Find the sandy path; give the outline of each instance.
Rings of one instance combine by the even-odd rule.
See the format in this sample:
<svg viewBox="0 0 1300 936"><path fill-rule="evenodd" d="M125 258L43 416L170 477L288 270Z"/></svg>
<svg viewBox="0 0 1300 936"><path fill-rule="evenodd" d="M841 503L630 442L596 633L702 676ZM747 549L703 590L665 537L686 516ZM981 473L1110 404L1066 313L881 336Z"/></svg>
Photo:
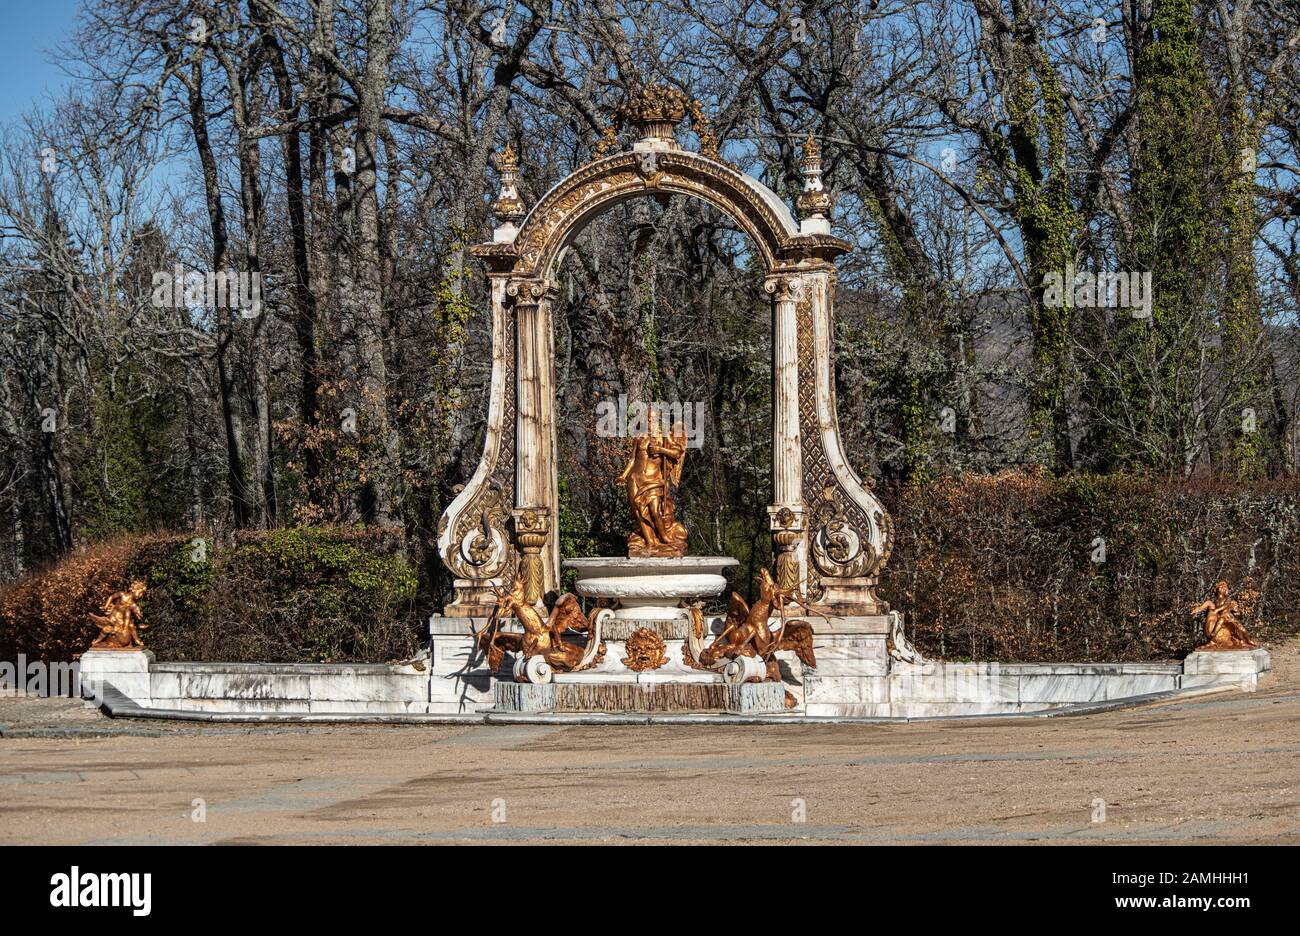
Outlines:
<svg viewBox="0 0 1300 936"><path fill-rule="evenodd" d="M1300 842L1300 641L1273 650L1274 669L1256 694L1229 692L1182 702L1070 718L801 727L312 726L304 728L111 721L70 700L0 699L0 843L434 842L1063 842ZM192 820L196 799L205 801L206 822ZM1105 822L1092 821L1097 800L1105 801Z"/></svg>

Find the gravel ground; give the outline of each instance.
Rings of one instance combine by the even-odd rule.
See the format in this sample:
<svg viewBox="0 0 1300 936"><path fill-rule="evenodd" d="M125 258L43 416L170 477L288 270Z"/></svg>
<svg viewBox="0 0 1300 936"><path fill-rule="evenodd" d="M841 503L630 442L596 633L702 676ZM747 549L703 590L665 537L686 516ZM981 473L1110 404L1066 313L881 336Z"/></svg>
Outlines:
<svg viewBox="0 0 1300 936"><path fill-rule="evenodd" d="M0 843L349 843L562 842L967 843L971 842L1300 843L1300 640L1273 649L1274 669L1257 693L1226 692L1188 700L1078 717L860 725L563 727L559 726L249 726L107 719L84 702L0 695Z"/></svg>

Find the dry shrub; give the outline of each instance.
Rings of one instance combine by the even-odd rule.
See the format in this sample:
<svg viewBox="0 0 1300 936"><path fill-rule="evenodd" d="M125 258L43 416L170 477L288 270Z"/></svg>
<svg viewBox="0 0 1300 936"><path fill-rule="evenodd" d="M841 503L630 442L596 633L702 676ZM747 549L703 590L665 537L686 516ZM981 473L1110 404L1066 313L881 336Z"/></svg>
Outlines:
<svg viewBox="0 0 1300 936"><path fill-rule="evenodd" d="M150 586L141 606L148 629L143 632L144 643L161 661L382 662L411 656L418 647L418 619L415 612L416 577L402 553L400 533L368 528L298 528L242 533L223 546L208 540L205 554L198 554L188 533L125 537L80 549L68 559L0 589L0 659L13 659L21 652L31 659L68 660L85 651L98 632L88 617L111 594L138 577Z"/></svg>
<svg viewBox="0 0 1300 936"><path fill-rule="evenodd" d="M113 592L121 590L148 565L151 556L174 547L183 538L161 535L120 537L79 549L63 562L33 572L19 580L0 588L0 659L12 660L21 652L29 658L55 661L73 659L86 649L99 632L89 618Z"/></svg>
<svg viewBox="0 0 1300 936"><path fill-rule="evenodd" d="M1274 640L1300 632L1300 484L1294 481L1257 483L1170 483L1124 476L1051 478L1034 472L1010 472L993 476L970 475L886 493L898 534L897 547L882 578L881 595L907 614L908 629L925 653L950 659L1027 660L1149 660L1181 657L1203 640L1203 618L1193 618L1186 609L1205 598L1216 580L1260 593L1246 626L1257 639Z"/></svg>

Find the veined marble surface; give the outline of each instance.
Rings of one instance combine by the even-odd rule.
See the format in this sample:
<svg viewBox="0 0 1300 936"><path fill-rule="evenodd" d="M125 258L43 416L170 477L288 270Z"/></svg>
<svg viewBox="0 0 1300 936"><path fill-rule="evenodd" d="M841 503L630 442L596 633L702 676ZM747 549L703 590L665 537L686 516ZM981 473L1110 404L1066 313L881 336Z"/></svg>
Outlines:
<svg viewBox="0 0 1300 936"><path fill-rule="evenodd" d="M605 577L620 575L648 575L688 573L721 574L727 568L736 566L740 563L733 557L686 556L682 557L579 557L563 561L563 567L577 570L579 580L588 575Z"/></svg>
<svg viewBox="0 0 1300 936"><path fill-rule="evenodd" d="M1267 650L1198 652L1183 661L1128 663L996 663L902 662L890 656L885 636L830 632L813 638L819 668L803 668L791 652L778 653L783 682L744 684L730 710L752 712L773 707L776 693L790 691L799 703L789 714L816 717L901 718L1041 713L1071 705L1121 702L1174 692L1225 689L1253 690L1272 664ZM500 672L489 671L469 635L435 633L427 656L402 664L307 664L159 663L145 652L86 652L79 661L83 686L105 684L146 711L284 715L479 715L495 707L498 685L511 680L509 653ZM556 675L557 683L575 685L605 682L653 686L669 683L709 684L718 681L718 674L693 670L683 665L681 640L668 640L665 649L669 662L659 669L634 674L618 663L625 649L621 641L608 641L604 663L584 673Z"/></svg>

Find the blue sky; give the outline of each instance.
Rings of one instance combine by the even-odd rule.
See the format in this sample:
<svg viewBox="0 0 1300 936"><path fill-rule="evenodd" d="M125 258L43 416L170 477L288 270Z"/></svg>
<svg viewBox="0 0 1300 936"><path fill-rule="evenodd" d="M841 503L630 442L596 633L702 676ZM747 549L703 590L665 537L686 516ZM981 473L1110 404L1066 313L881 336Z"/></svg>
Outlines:
<svg viewBox="0 0 1300 936"><path fill-rule="evenodd" d="M66 84L66 77L60 69L48 61L54 46L70 37L81 0L0 0L0 8L3 12L0 22L0 123L9 123L48 94L56 94Z"/></svg>

